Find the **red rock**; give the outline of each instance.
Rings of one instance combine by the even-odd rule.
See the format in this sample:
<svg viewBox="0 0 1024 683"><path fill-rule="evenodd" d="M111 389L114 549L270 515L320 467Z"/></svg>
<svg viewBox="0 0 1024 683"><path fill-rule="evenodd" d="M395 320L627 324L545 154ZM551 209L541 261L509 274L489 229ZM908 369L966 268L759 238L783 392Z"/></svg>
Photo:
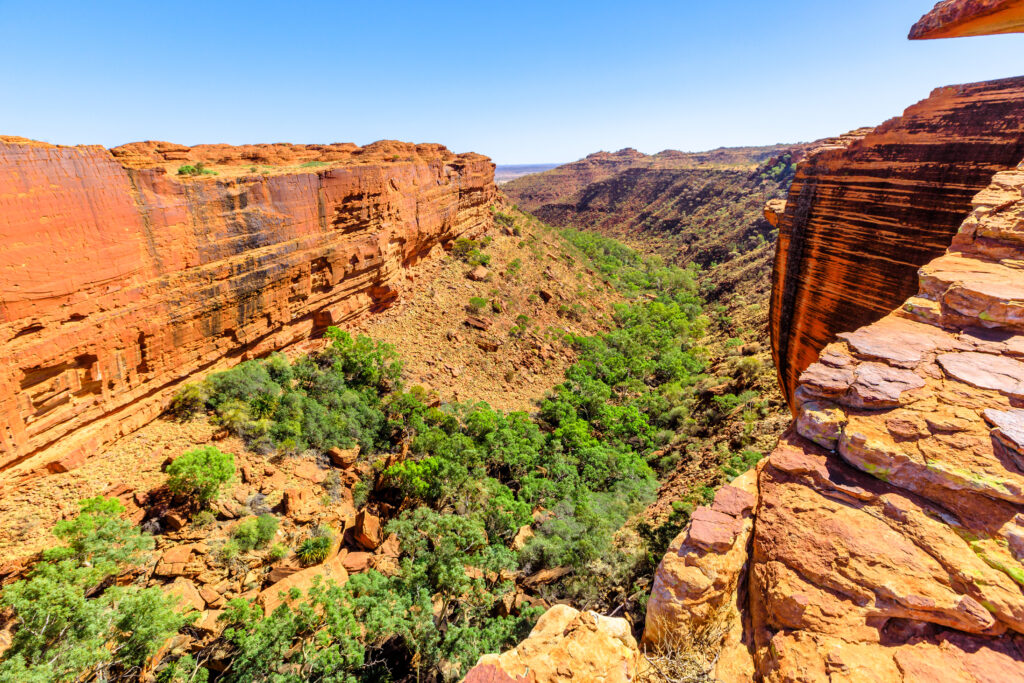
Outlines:
<svg viewBox="0 0 1024 683"><path fill-rule="evenodd" d="M486 279L489 273L488 269L482 265L478 265L469 272L467 276L471 280L478 281L482 281Z"/></svg>
<svg viewBox="0 0 1024 683"><path fill-rule="evenodd" d="M169 161L166 143L138 143L109 151L96 146L62 147L4 136L0 140L0 332L0 440L0 468L27 455L58 470L71 468L104 444L143 425L162 412L184 378L202 368L218 369L305 340L317 325L340 324L392 305L407 270L435 245L492 224L493 163L478 154L455 155L438 145L415 145L386 141L367 146L201 146L174 154L219 165L219 177L181 178L172 172L184 159ZM326 160L324 169L294 169L262 175L247 173L249 150L268 159Z"/></svg>
<svg viewBox="0 0 1024 683"><path fill-rule="evenodd" d="M315 462L309 461L303 461L294 468L293 473L296 477L318 484L323 482L327 477L327 471L319 468Z"/></svg>
<svg viewBox="0 0 1024 683"><path fill-rule="evenodd" d="M306 488L298 489L293 488L284 490L284 511L287 516L297 522L306 523L312 520L319 506L319 500L315 493L310 489Z"/></svg>
<svg viewBox="0 0 1024 683"><path fill-rule="evenodd" d="M467 326L486 331L492 324L488 321L479 317L468 316L463 323Z"/></svg>
<svg viewBox="0 0 1024 683"><path fill-rule="evenodd" d="M729 485L724 485L716 492L711 506L713 511L723 513L738 519L751 510L756 503L756 497L744 489Z"/></svg>
<svg viewBox="0 0 1024 683"><path fill-rule="evenodd" d="M169 512L163 517L164 522L169 529L173 531L178 531L184 527L186 523L185 519L179 514L175 512Z"/></svg>
<svg viewBox="0 0 1024 683"><path fill-rule="evenodd" d="M880 363L867 362L859 365L855 371L855 379L842 402L853 407L872 408L893 407L898 406L906 393L925 386L925 380L912 371L894 368Z"/></svg>
<svg viewBox="0 0 1024 683"><path fill-rule="evenodd" d="M1024 12L1020 0L945 0L936 4L935 8L919 20L912 28L909 35L909 39L927 39L985 35L1020 32L1024 31Z"/></svg>
<svg viewBox="0 0 1024 683"><path fill-rule="evenodd" d="M348 552L343 559L343 565L348 572L353 573L357 573L368 569L373 556L367 552Z"/></svg>
<svg viewBox="0 0 1024 683"><path fill-rule="evenodd" d="M195 585L192 581L182 577L178 577L166 590L167 594L176 597L178 601L175 607L180 611L185 611L194 610L201 611L205 609L206 604Z"/></svg>
<svg viewBox="0 0 1024 683"><path fill-rule="evenodd" d="M373 550L379 546L382 541L382 537L379 518L365 510L361 510L357 514L354 521L353 534L354 540L362 547L367 550Z"/></svg>
<svg viewBox="0 0 1024 683"><path fill-rule="evenodd" d="M740 526L734 517L705 506L699 506L694 511L690 522L688 541L693 544L706 550L715 550L724 551L730 548L740 530Z"/></svg>
<svg viewBox="0 0 1024 683"><path fill-rule="evenodd" d="M356 463L361 448L358 445L352 448L344 449L334 447L330 448L327 453L333 465L346 469L350 467Z"/></svg>
<svg viewBox="0 0 1024 683"><path fill-rule="evenodd" d="M316 577L320 577L325 581L329 580L341 585L348 581L348 574L343 565L344 555L338 555L322 564L312 566L294 573L278 581L262 591L256 596L256 600L263 606L266 613L270 614L283 602L291 602L287 597L288 592L294 588L300 590L304 598Z"/></svg>
<svg viewBox="0 0 1024 683"><path fill-rule="evenodd" d="M985 353L965 352L938 355L937 361L950 376L978 388L994 390L1015 397L1024 398L1024 363L1010 358Z"/></svg>
<svg viewBox="0 0 1024 683"><path fill-rule="evenodd" d="M857 329L884 316L918 291L917 269L943 253L971 210L972 198L987 186L997 171L1014 168L1024 155L1024 77L934 89L930 96L872 131L858 131L810 153L798 167L781 221L774 267L770 322L774 358L787 400L791 400L801 372L817 359L818 353L839 333Z"/></svg>

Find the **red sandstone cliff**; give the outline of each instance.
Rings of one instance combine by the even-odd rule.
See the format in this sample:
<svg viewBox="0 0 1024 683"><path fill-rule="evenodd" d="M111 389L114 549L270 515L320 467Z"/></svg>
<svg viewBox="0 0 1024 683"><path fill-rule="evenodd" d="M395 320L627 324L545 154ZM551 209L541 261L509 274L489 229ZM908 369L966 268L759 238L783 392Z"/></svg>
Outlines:
<svg viewBox="0 0 1024 683"><path fill-rule="evenodd" d="M774 268L770 320L774 357L784 393L792 397L799 375L837 333L851 331L886 314L916 290L916 269L943 252L970 209L971 198L988 184L995 172L1014 166L1024 155L1024 77L940 88L898 117L861 136L851 135L811 155L798 168L779 227L779 237Z"/></svg>
<svg viewBox="0 0 1024 683"><path fill-rule="evenodd" d="M494 197L493 163L477 154L454 155L440 145L415 145L387 141L361 148L349 144L321 146L272 145L183 147L166 143L138 143L110 150L97 147L58 147L18 138L0 138L0 395L0 471L25 460L21 467L66 469L107 441L154 418L183 379L306 339L313 331L389 306L411 266L434 248L466 232L484 228L490 220L489 206ZM167 172L195 160L215 165L220 175L185 178Z"/></svg>

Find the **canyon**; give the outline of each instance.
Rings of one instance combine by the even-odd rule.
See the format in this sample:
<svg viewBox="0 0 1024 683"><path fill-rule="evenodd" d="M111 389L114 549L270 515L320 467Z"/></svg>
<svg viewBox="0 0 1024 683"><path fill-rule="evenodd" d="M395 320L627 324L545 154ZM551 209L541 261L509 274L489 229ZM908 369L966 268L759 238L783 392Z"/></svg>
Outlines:
<svg viewBox="0 0 1024 683"><path fill-rule="evenodd" d="M1024 77L942 87L889 122L814 142L686 153L605 152L497 186L490 158L430 144L182 145L148 140L109 149L0 137L0 539L2 595L46 563L53 522L73 520L78 501L100 493L118 500L117 518L148 531L155 555L96 581L179 596L197 619L171 631L132 676L154 682L186 665L214 680L313 680L315 670L399 680L423 679L494 683L700 681L798 683L1024 680ZM1024 31L1024 0L944 0L910 30L912 40ZM196 445L230 454L231 474L206 509L195 506L168 487L168 467ZM15 669L19 610L5 604L0 642L0 675ZM187 385L201 397L190 414L156 420ZM258 520L274 525L263 545L237 546ZM334 326L394 343L361 348ZM645 537L656 517L671 531L658 546ZM301 620L279 605L299 605L296 588L308 594ZM321 561L308 561L300 549L322 540ZM576 228L622 239L652 258ZM665 355L638 352L649 337Z"/></svg>
<svg viewBox="0 0 1024 683"><path fill-rule="evenodd" d="M875 129L855 131L817 146L799 166L786 202L772 201L765 208L765 217L780 228L772 285L771 334L782 388L795 419L769 457L718 491L671 544L655 575L641 645L611 658L607 671L638 671L642 680L666 680L665 659L687 665L693 681L1024 681L1024 514L1023 341L1024 182L1023 79L937 88L929 98ZM1020 30L1024 2L947 0L914 27L911 38L948 37ZM525 668L520 659L482 661L480 665L506 667L487 680L518 680ZM566 628L564 641L593 636ZM570 657L566 668L586 661ZM646 646L646 663L636 664Z"/></svg>
<svg viewBox="0 0 1024 683"><path fill-rule="evenodd" d="M319 330L388 308L411 276L416 263L460 236L481 231L492 224L493 164L480 154L453 154L443 147L384 141L360 148L350 144L320 145L183 146L156 142L130 144L110 150L97 147L61 147L19 138L0 137L0 318L0 466L6 483L34 473L68 471L116 438L137 429L161 413L183 380L305 341ZM194 176L176 175L178 167L205 164L211 172Z"/></svg>

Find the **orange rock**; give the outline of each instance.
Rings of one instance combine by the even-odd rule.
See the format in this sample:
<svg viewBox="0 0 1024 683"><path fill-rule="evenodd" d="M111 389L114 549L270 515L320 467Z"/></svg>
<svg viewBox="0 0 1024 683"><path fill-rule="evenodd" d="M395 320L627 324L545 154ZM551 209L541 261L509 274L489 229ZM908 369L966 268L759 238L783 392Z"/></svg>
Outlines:
<svg viewBox="0 0 1024 683"><path fill-rule="evenodd" d="M323 482L327 477L327 472L319 467L315 462L309 461L303 461L294 468L293 473L296 477L318 484Z"/></svg>
<svg viewBox="0 0 1024 683"><path fill-rule="evenodd" d="M935 8L912 27L909 35L910 39L928 39L1024 32L1024 4L1019 0L945 0L936 4Z"/></svg>
<svg viewBox="0 0 1024 683"><path fill-rule="evenodd" d="M341 468L346 469L355 464L361 449L358 445L352 448L344 449L334 447L329 449L327 453L333 465Z"/></svg>
<svg viewBox="0 0 1024 683"><path fill-rule="evenodd" d="M362 510L357 513L354 521L353 534L353 539L362 547L367 550L373 550L381 544L382 540L382 535L379 518L366 510Z"/></svg>
<svg viewBox="0 0 1024 683"><path fill-rule="evenodd" d="M292 589L298 589L301 593L300 600L305 596L317 576L325 581L329 580L340 585L348 581L348 573L344 566L345 554L340 554L322 564L309 567L294 573L276 582L259 593L256 599L263 607L266 614L270 614L283 602L292 602L287 596Z"/></svg>
<svg viewBox="0 0 1024 683"><path fill-rule="evenodd" d="M592 612L581 612L565 605L555 605L540 618L528 637L514 649L500 654L483 655L463 680L467 683L482 683L520 681L535 683L626 683L635 679L644 669L644 662L626 619L605 617Z"/></svg>
<svg viewBox="0 0 1024 683"><path fill-rule="evenodd" d="M492 162L477 154L454 155L440 145L413 145L391 141L367 146L202 146L190 149L161 143L138 143L109 151L96 146L60 147L4 136L0 140L0 306L0 425L0 469L31 453L26 470L52 463L55 471L71 469L106 443L141 426L163 411L185 377L199 370L215 370L307 339L317 323L339 324L383 309L395 302L406 271L438 244L492 224L489 207L495 195ZM183 178L172 174L177 164L199 160L223 165L220 177ZM265 175L244 172L258 158L291 166ZM295 167L298 160L326 161L323 169Z"/></svg>

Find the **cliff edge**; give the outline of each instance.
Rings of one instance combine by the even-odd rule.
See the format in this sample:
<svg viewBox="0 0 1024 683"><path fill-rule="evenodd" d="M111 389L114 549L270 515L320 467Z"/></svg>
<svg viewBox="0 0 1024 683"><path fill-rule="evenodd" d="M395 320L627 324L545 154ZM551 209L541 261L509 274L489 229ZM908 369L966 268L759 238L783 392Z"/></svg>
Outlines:
<svg viewBox="0 0 1024 683"><path fill-rule="evenodd" d="M107 441L135 429L159 414L180 383L194 374L215 370L307 339L317 331L390 306L415 262L462 234L484 229L492 221L489 207L495 197L492 162L479 154L453 154L443 147L386 141L360 148L353 145L209 145L192 148L160 142L136 143L109 150L95 146L63 147L12 137L0 137L0 298L0 469L9 481L29 472L69 470ZM191 166L196 175L177 175L180 166Z"/></svg>

